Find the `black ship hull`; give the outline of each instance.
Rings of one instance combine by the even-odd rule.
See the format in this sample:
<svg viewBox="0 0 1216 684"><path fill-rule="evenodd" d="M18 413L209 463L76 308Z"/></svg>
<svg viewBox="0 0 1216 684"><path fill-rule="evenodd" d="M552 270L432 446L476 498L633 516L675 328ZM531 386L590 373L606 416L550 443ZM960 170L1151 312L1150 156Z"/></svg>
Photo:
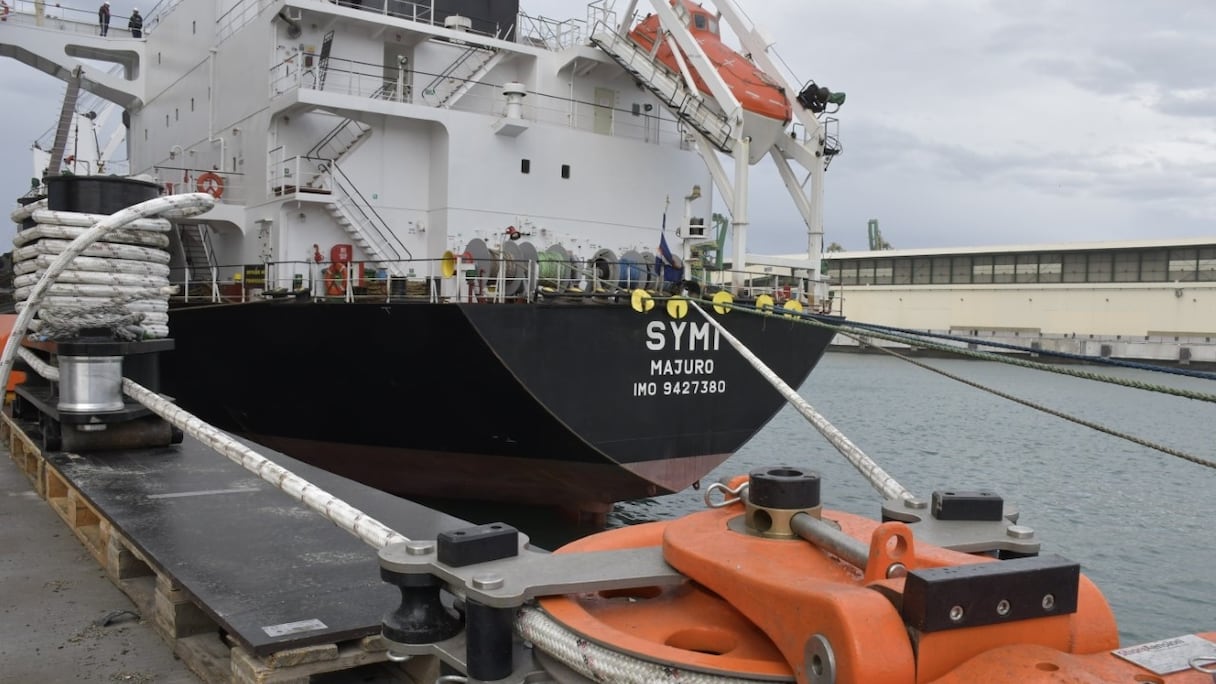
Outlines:
<svg viewBox="0 0 1216 684"><path fill-rule="evenodd" d="M588 511L605 510L612 502L680 491L723 462L773 417L784 401L695 310L677 321L660 307L641 315L625 304L458 304L271 301L246 304L183 308L171 311L170 328L177 347L164 361L165 388L184 408L217 425L299 459L395 494L553 505ZM734 312L716 316L790 385L801 385L826 349L833 333L784 318Z"/></svg>

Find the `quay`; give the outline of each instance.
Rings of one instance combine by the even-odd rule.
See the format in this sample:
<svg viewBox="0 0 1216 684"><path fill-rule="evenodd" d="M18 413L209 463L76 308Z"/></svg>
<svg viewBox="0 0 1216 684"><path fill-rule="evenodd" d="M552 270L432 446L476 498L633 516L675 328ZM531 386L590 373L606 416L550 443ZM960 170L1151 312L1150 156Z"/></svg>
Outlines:
<svg viewBox="0 0 1216 684"><path fill-rule="evenodd" d="M37 425L0 416L0 443L7 447L12 463L0 466L0 513L7 522L0 533L6 551L0 566L6 604L0 624L0 680L18 682L220 682L277 684L434 681L428 659L414 659L405 667L388 662L380 631L381 617L401 600L396 589L380 580L376 551L278 490L191 439L171 447L79 454L41 450ZM468 526L464 521L344 479L275 453L272 459L410 536L433 539L440 530Z"/></svg>

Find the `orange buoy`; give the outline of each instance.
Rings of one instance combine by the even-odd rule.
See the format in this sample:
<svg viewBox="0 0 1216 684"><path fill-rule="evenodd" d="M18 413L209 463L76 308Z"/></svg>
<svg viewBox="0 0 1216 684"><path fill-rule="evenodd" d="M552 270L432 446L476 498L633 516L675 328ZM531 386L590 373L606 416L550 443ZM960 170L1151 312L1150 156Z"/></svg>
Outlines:
<svg viewBox="0 0 1216 684"><path fill-rule="evenodd" d="M341 262L333 262L324 272L323 279L327 296L337 297L344 296L346 292L346 270L345 265Z"/></svg>
<svg viewBox="0 0 1216 684"><path fill-rule="evenodd" d="M199 192L204 192L210 194L217 199L222 197L224 190L224 182L221 176L213 172L208 171L200 175L197 182L196 187Z"/></svg>

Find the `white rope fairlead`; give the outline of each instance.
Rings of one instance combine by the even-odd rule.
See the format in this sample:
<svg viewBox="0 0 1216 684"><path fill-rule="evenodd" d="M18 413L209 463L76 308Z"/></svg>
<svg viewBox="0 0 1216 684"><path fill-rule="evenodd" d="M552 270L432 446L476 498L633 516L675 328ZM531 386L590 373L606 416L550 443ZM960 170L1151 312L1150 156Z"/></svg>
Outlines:
<svg viewBox="0 0 1216 684"><path fill-rule="evenodd" d="M171 225L165 218L137 218L126 223L126 228L106 230L104 238L85 247L49 288L36 320L30 323L31 328L51 339L73 338L82 328L100 327L111 329L119 339L131 340L167 337L168 297L171 293L168 245ZM45 199L16 209L10 216L16 223L31 218L37 223L14 236L14 296L19 311L25 308L34 287L53 261L92 226L108 218L103 215L47 210Z"/></svg>
<svg viewBox="0 0 1216 684"><path fill-rule="evenodd" d="M594 682L610 682L614 684L651 684L665 682L677 682L681 684L745 684L773 679L746 679L706 673L680 668L672 665L651 662L601 646L568 630L539 609L525 608L517 612L516 627L521 637L532 643L535 647Z"/></svg>
<svg viewBox="0 0 1216 684"><path fill-rule="evenodd" d="M767 381L827 439L862 475L873 487L887 499L907 499L914 498L913 494L887 473L871 458L852 442L764 363L718 321L712 317L694 300L688 300L689 305L698 311L759 374Z"/></svg>

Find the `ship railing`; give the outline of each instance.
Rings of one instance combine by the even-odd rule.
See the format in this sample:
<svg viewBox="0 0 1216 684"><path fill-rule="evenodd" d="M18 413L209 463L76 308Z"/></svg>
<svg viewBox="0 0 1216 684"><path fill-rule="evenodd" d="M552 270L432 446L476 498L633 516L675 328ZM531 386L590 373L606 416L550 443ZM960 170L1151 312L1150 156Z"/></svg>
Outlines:
<svg viewBox="0 0 1216 684"><path fill-rule="evenodd" d="M444 14L436 12L434 0L423 2L414 2L410 0L374 0L370 3L366 3L362 0L328 0L335 5L407 20L434 26L445 26L445 21L451 13ZM469 20L469 25L459 29L465 32L490 37L510 35L510 28L505 29L496 22L481 16L461 14L464 18Z"/></svg>
<svg viewBox="0 0 1216 684"><path fill-rule="evenodd" d="M522 116L525 120L630 139L658 145L680 146L683 140L678 119L662 106L648 107L640 102L627 107L609 107L589 101L531 92L522 105ZM440 74L419 70L407 70L396 77L403 85L396 89L394 82L386 82L383 64L336 58L331 57L324 85L325 91L342 93L365 98L427 104L421 100L412 97L411 81L434 78ZM500 84L482 80L478 87L465 94L452 109L503 117L506 107ZM280 94L294 88L318 89L322 86L314 69L298 69L294 58L271 68L270 86L274 95Z"/></svg>
<svg viewBox="0 0 1216 684"><path fill-rule="evenodd" d="M208 191L204 188L221 188L217 199L222 203L245 204L249 197L244 173L222 171L206 168L158 165L141 172L151 175L161 187L164 194L175 194ZM208 182L208 179L199 180L206 174L211 174L219 178L221 185L217 186Z"/></svg>
<svg viewBox="0 0 1216 684"><path fill-rule="evenodd" d="M585 44L589 38L588 22L578 19L557 20L541 16L531 16L521 11L518 15L516 24L518 28L516 42L553 51L558 51Z"/></svg>
<svg viewBox="0 0 1216 684"><path fill-rule="evenodd" d="M33 26L84 35L100 36L100 29L98 13L96 9L84 10L62 6L52 0L4 0L10 11L5 19L5 23L25 26ZM130 38L130 33L127 27L128 16L112 14L108 37L115 38ZM143 30L146 36L147 27Z"/></svg>
<svg viewBox="0 0 1216 684"><path fill-rule="evenodd" d="M269 170L267 174L267 191L270 196L280 196L301 193L307 193L323 195L332 195L335 189L332 176L327 169L318 168L318 162L325 161L301 155L286 157L284 147L280 146L271 150L269 154Z"/></svg>
<svg viewBox="0 0 1216 684"><path fill-rule="evenodd" d="M221 44L242 28L256 19L260 13L274 4L276 0L238 0L238 2L221 14L216 21L216 45Z"/></svg>
<svg viewBox="0 0 1216 684"><path fill-rule="evenodd" d="M210 282L192 281L188 267L171 268L171 281L180 288L172 300L185 303L231 303L290 297L351 302L380 302L413 301L477 303L531 302L539 298L583 298L595 301L624 301L634 289L644 289L656 296L671 295L679 285L663 280L654 264L575 260L563 263L508 259L501 250L492 250L489 259L457 261L451 257L434 259L352 260L336 270L330 261L271 261L255 264L214 265ZM729 291L739 298L754 300L763 295L771 296L776 306L793 299L807 304L806 279L787 275L758 275L753 271L740 289L732 286L732 270L720 270L696 274L697 287L689 287L706 296L717 289ZM817 311L834 305L831 299L818 303Z"/></svg>

